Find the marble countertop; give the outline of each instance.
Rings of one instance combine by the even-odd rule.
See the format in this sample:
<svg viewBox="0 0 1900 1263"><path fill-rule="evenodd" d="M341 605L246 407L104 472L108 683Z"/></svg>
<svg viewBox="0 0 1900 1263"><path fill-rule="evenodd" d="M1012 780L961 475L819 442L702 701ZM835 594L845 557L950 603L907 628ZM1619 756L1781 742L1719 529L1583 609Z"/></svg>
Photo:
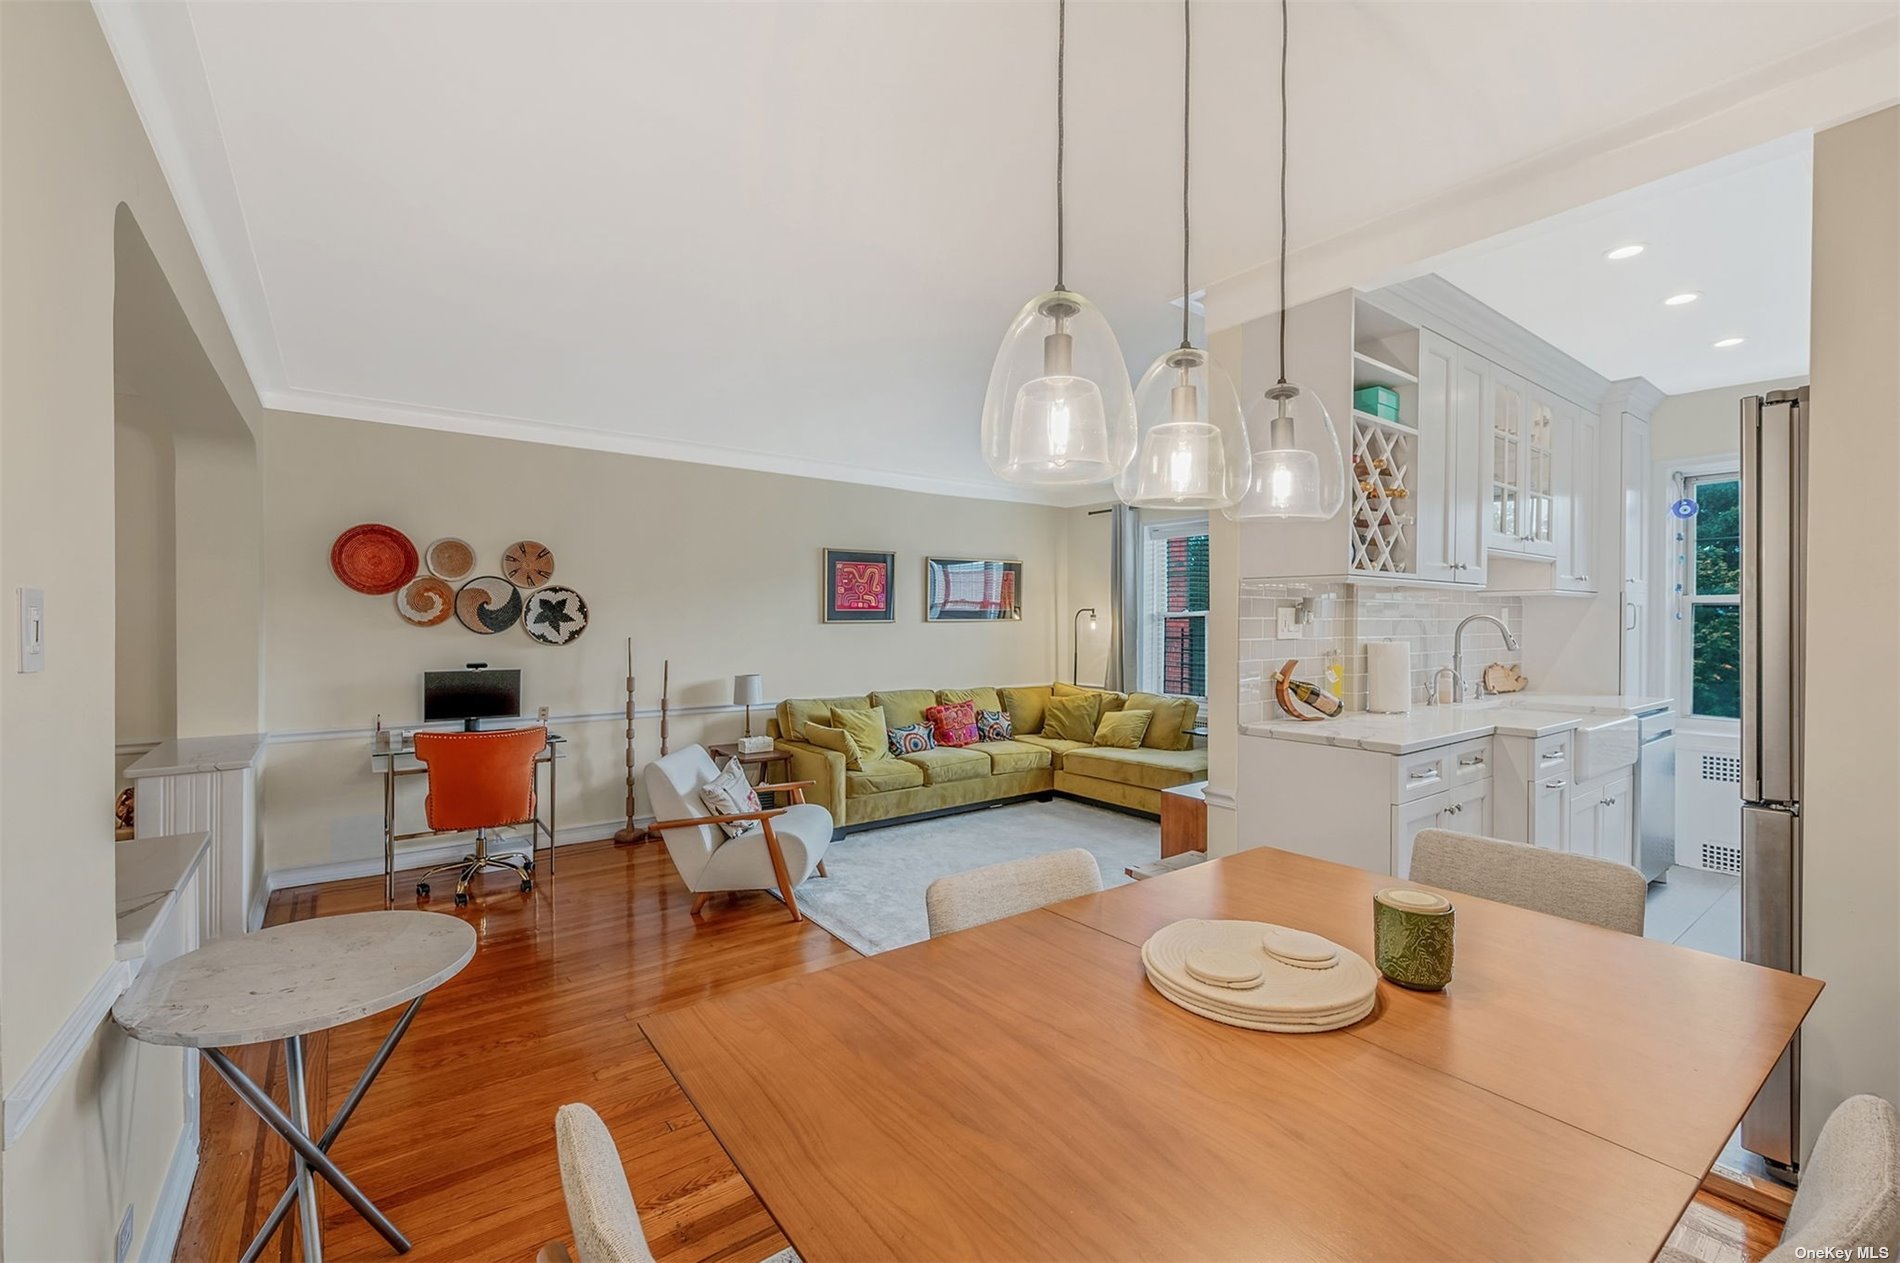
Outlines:
<svg viewBox="0 0 1900 1263"><path fill-rule="evenodd" d="M1491 735L1537 738L1575 729L1607 715L1619 717L1670 706L1670 699L1579 695L1543 695L1527 693L1463 704L1419 707L1406 714L1392 715L1357 712L1321 723L1281 720L1242 725L1248 735L1403 755Z"/></svg>
<svg viewBox="0 0 1900 1263"><path fill-rule="evenodd" d="M209 852L210 834L199 832L131 840L115 844L115 908L117 919L116 959L140 960L148 953L151 938L191 872Z"/></svg>
<svg viewBox="0 0 1900 1263"><path fill-rule="evenodd" d="M262 751L266 739L263 733L172 739L162 742L127 768L125 775L131 779L184 773L234 770L254 765Z"/></svg>
<svg viewBox="0 0 1900 1263"><path fill-rule="evenodd" d="M259 1043L329 1029L397 1006L435 989L466 967L476 951L477 937L468 923L444 913L397 910L317 918L214 941L145 972L113 1007L114 1020L136 1039L155 1044L204 1048Z"/></svg>

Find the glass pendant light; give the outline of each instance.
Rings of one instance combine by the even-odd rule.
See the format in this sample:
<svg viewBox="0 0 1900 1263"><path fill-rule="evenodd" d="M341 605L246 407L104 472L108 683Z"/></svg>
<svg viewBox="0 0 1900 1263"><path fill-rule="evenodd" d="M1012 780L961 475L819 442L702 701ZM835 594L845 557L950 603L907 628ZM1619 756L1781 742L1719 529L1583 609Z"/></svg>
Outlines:
<svg viewBox="0 0 1900 1263"><path fill-rule="evenodd" d="M1090 301L1067 288L1063 278L1065 213L1063 192L1066 31L1066 0L1058 1L1056 213L1056 282L1053 290L1029 300L1011 323L993 365L982 414L981 439L985 461L995 474L1011 482L1035 485L1070 485L1110 481L1129 463L1135 449L1135 407L1125 359L1106 317Z"/></svg>
<svg viewBox="0 0 1900 1263"><path fill-rule="evenodd" d="M1286 377L1287 169L1287 130L1288 0L1282 0L1281 97L1279 289L1279 379L1249 410L1249 419L1256 432L1264 431L1265 445L1255 450L1249 489L1228 515L1239 520L1274 519L1329 519L1339 512L1345 495L1345 460L1331 415L1316 393L1289 382ZM1301 445L1302 431L1313 446Z"/></svg>
<svg viewBox="0 0 1900 1263"><path fill-rule="evenodd" d="M1227 510L1245 495L1253 472L1239 398L1232 381L1205 350L1192 346L1190 335L1190 179L1191 29L1189 1L1183 0L1184 72L1182 200L1182 343L1159 357L1143 376L1135 394L1139 446L1136 458L1118 479L1117 492L1125 503L1140 507Z"/></svg>

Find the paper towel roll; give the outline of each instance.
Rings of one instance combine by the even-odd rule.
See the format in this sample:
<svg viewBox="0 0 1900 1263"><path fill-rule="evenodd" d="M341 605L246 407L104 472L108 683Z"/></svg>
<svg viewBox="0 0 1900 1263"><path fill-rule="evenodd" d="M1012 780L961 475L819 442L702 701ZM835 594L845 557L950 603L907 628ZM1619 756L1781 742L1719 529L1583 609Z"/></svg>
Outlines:
<svg viewBox="0 0 1900 1263"><path fill-rule="evenodd" d="M1409 641L1384 640L1368 642L1366 646L1367 662L1367 707L1369 711L1381 713L1407 713L1411 706L1411 657Z"/></svg>

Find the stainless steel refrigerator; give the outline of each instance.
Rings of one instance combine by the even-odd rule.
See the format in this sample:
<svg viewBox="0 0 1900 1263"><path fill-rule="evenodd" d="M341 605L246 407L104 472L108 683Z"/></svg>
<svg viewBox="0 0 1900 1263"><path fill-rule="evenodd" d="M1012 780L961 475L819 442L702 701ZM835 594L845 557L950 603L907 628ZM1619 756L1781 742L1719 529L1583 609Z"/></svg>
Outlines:
<svg viewBox="0 0 1900 1263"><path fill-rule="evenodd" d="M1793 972L1800 970L1804 647L1808 388L1742 399L1741 630L1742 660L1742 957L1749 962ZM1799 1038L1798 1034L1745 1116L1741 1132L1744 1147L1785 1168L1795 1166L1799 1143Z"/></svg>

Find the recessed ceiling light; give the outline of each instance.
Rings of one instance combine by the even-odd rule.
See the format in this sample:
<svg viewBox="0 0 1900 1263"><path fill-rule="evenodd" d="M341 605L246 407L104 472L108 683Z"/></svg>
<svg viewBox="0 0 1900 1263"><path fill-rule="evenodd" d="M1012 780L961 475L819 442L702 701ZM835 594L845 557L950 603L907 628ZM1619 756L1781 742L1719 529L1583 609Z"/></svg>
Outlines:
<svg viewBox="0 0 1900 1263"><path fill-rule="evenodd" d="M1604 257L1609 260L1621 260L1633 257L1642 253L1646 249L1645 245L1638 243L1631 243L1608 250Z"/></svg>
<svg viewBox="0 0 1900 1263"><path fill-rule="evenodd" d="M1741 337L1728 337L1719 340L1713 343L1713 347L1717 349L1724 349L1736 346L1742 344L1745 339Z"/></svg>
<svg viewBox="0 0 1900 1263"><path fill-rule="evenodd" d="M1697 292L1683 292L1671 296L1663 300L1666 306L1681 306L1697 301L1701 295Z"/></svg>

